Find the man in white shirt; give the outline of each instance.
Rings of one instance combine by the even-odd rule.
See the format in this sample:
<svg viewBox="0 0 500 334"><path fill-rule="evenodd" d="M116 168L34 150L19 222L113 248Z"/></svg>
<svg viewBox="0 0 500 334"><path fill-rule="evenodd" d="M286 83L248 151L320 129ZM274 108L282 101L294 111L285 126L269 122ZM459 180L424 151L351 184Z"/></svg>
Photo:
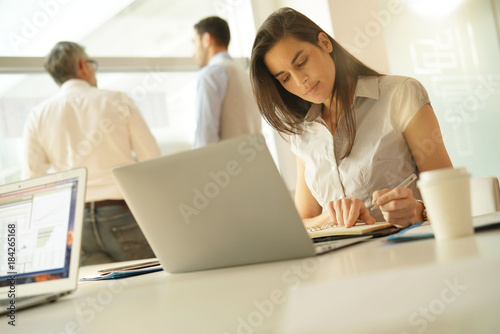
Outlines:
<svg viewBox="0 0 500 334"><path fill-rule="evenodd" d="M146 123L134 103L124 94L120 92L98 89L96 77L97 62L89 58L82 46L71 42L58 42L45 59L45 68L61 88L59 93L40 104L30 113L24 132L24 154L23 175L28 178L39 176L51 170L59 171L82 167L86 167L88 171L85 217L82 245L81 265L155 257L126 204L111 174L111 168L161 156L160 150Z"/></svg>
<svg viewBox="0 0 500 334"><path fill-rule="evenodd" d="M235 62L227 52L230 39L230 31L226 21L218 17L212 16L199 21L194 27L195 32L193 40L195 48L193 57L198 65L202 68L199 74L198 80L196 102L196 113L197 125L194 148L201 147L225 139L252 133L260 133L262 122L259 110L253 96L248 73Z"/></svg>

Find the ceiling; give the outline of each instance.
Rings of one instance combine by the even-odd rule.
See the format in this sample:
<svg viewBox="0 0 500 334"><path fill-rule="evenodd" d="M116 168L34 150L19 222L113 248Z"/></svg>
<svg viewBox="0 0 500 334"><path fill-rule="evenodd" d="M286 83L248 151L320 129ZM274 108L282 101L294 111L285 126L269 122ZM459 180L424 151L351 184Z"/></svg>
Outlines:
<svg viewBox="0 0 500 334"><path fill-rule="evenodd" d="M56 42L63 40L70 40L86 46L88 53L95 57L111 56L132 57L191 57L193 25L201 18L212 15L217 15L227 19L233 32L236 22L234 13L249 5L249 1L237 0L232 1L224 0L207 1L193 0L76 0L69 1L57 0L26 0L20 1L0 0L0 56L45 56ZM237 52L230 44L230 52ZM251 18L251 10L247 15ZM239 25L238 29L246 28ZM252 30L255 27L246 27Z"/></svg>

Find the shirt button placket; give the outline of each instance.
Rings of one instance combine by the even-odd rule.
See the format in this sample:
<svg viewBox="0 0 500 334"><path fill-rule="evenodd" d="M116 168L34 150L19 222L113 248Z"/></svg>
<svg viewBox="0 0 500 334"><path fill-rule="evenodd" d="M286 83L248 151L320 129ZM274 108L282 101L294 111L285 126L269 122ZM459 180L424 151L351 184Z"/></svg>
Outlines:
<svg viewBox="0 0 500 334"><path fill-rule="evenodd" d="M333 163L332 166L332 175L333 183L335 186L336 187L335 192L341 193L341 197L343 198L346 197L340 176L339 170L335 163Z"/></svg>
<svg viewBox="0 0 500 334"><path fill-rule="evenodd" d="M334 144L332 139L331 144L331 153L330 157L332 173L332 178L333 184L335 188L334 191L337 195L340 194L340 198L344 198L345 196L344 188L341 180L340 173L339 169L337 165L334 150Z"/></svg>

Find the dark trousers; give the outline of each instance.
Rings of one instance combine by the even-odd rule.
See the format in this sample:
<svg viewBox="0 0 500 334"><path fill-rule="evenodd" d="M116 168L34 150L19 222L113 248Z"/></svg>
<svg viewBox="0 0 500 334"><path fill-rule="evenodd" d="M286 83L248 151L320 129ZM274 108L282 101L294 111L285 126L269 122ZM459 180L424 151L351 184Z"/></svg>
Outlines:
<svg viewBox="0 0 500 334"><path fill-rule="evenodd" d="M80 266L96 264L150 258L154 258L155 256L133 216L126 204L122 204L99 206L91 202L86 205L83 229L82 246L80 261Z"/></svg>

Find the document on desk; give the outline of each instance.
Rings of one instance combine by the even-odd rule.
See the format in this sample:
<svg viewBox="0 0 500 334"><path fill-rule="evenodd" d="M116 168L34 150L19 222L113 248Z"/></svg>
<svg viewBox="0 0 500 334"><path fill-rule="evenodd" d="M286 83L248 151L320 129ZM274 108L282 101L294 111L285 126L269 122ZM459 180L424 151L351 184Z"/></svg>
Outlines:
<svg viewBox="0 0 500 334"><path fill-rule="evenodd" d="M345 226L332 226L328 225L327 227L313 227L308 229L309 236L312 238L335 236L361 235L364 235L386 228L394 226L386 222L376 222L375 224L369 225L362 222L358 222L355 226L348 228L343 227Z"/></svg>
<svg viewBox="0 0 500 334"><path fill-rule="evenodd" d="M389 241L399 242L400 241L407 241L426 238L430 238L434 237L434 235L430 221L415 223L409 227L395 234L388 236L386 240ZM492 213L478 216L472 218L475 231L484 230L484 229L493 228L500 226L500 212L496 212Z"/></svg>
<svg viewBox="0 0 500 334"><path fill-rule="evenodd" d="M163 270L161 266L158 261L153 261L142 264L124 267L111 268L106 270L101 270L98 275L93 275L87 276L80 278L80 282L87 281L94 281L101 280L116 279L130 277L154 272Z"/></svg>

